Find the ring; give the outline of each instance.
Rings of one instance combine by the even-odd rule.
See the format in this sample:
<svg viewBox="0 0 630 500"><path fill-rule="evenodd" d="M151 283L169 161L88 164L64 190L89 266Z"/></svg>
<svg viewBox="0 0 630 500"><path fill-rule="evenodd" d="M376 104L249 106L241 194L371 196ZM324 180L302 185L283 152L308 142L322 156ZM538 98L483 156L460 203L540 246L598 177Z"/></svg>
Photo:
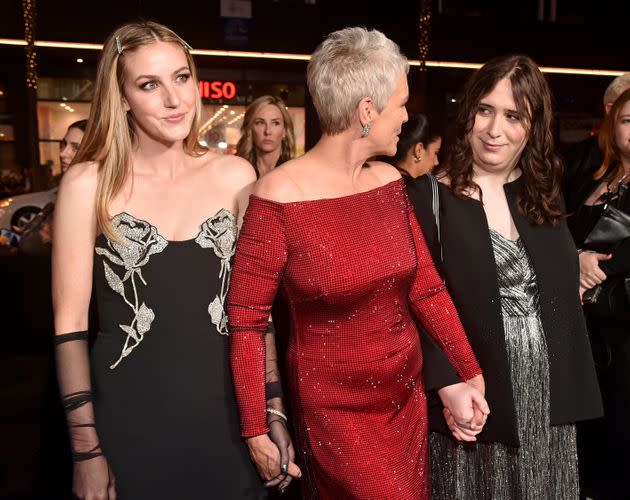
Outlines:
<svg viewBox="0 0 630 500"><path fill-rule="evenodd" d="M281 472L284 474L288 474L288 464L282 464L281 467Z"/></svg>

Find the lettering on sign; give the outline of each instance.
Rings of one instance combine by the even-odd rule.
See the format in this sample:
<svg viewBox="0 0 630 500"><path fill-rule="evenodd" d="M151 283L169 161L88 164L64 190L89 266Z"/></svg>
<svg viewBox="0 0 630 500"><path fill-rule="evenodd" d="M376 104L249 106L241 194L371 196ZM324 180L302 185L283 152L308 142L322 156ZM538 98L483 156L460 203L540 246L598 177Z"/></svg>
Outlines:
<svg viewBox="0 0 630 500"><path fill-rule="evenodd" d="M205 81L201 80L199 83L199 91L202 98L207 99L233 99L236 95L237 91L236 86L232 81Z"/></svg>

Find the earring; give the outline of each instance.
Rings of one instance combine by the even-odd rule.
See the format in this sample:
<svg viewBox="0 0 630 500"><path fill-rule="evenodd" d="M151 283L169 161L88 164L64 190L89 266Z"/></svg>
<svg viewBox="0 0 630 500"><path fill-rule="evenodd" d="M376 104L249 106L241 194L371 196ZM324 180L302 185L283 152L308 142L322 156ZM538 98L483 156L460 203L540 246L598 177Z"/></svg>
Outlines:
<svg viewBox="0 0 630 500"><path fill-rule="evenodd" d="M371 127L371 123L369 122L368 122L363 125L361 133L361 137L367 137L370 131Z"/></svg>
<svg viewBox="0 0 630 500"><path fill-rule="evenodd" d="M416 162L420 162L422 161L422 157L420 156L415 156L414 154L414 161Z"/></svg>

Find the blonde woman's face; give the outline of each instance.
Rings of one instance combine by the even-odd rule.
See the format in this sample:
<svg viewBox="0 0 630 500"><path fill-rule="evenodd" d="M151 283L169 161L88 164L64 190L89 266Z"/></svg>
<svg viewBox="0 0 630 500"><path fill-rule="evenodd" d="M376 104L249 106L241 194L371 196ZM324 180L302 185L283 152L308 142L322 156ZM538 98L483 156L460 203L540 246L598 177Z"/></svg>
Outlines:
<svg viewBox="0 0 630 500"><path fill-rule="evenodd" d="M630 161L630 101L628 101L620 108L615 124L615 138L617 146L621 156Z"/></svg>
<svg viewBox="0 0 630 500"><path fill-rule="evenodd" d="M282 149L282 141L285 137L286 133L283 117L281 112L277 106L273 104L264 104L258 111L254 117L252 124L252 132L254 145L257 151L263 153L271 153Z"/></svg>
<svg viewBox="0 0 630 500"><path fill-rule="evenodd" d="M186 56L182 48L172 43L156 42L124 55L125 82L124 87L124 106L133 116L136 132L140 136L144 135L163 143L171 143L184 140L190 132L195 113L197 96L195 84L193 80Z"/></svg>

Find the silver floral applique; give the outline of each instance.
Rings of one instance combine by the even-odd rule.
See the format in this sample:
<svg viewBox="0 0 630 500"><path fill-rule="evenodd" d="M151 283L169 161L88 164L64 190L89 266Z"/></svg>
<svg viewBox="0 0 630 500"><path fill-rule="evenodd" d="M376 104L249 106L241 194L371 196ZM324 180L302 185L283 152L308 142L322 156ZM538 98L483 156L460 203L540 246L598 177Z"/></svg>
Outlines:
<svg viewBox="0 0 630 500"><path fill-rule="evenodd" d="M218 332L223 335L228 335L227 320L224 304L228 289L231 267L231 260L235 252L237 233L237 225L235 216L226 209L221 209L216 215L202 224L200 233L195 241L203 248L212 248L217 257L222 260L219 275L221 282L221 287L218 295L213 299L208 308L208 312L212 322L216 327Z"/></svg>
<svg viewBox="0 0 630 500"><path fill-rule="evenodd" d="M137 278L146 286L146 282L142 275L142 268L148 261L151 255L162 252L168 244L167 240L158 234L157 229L146 221L137 219L126 213L121 213L111 220L112 228L127 241L119 242L107 239L108 248L95 247L95 252L107 258L111 263L124 267L125 273L122 277L115 273L104 259L103 263L105 276L110 288L120 295L128 306L132 309L134 315L130 325L118 325L127 336L120 356L117 361L109 367L113 369L142 342L145 334L150 330L151 324L155 317L154 311L139 299ZM125 285L129 280L133 294L132 298L127 297Z"/></svg>

